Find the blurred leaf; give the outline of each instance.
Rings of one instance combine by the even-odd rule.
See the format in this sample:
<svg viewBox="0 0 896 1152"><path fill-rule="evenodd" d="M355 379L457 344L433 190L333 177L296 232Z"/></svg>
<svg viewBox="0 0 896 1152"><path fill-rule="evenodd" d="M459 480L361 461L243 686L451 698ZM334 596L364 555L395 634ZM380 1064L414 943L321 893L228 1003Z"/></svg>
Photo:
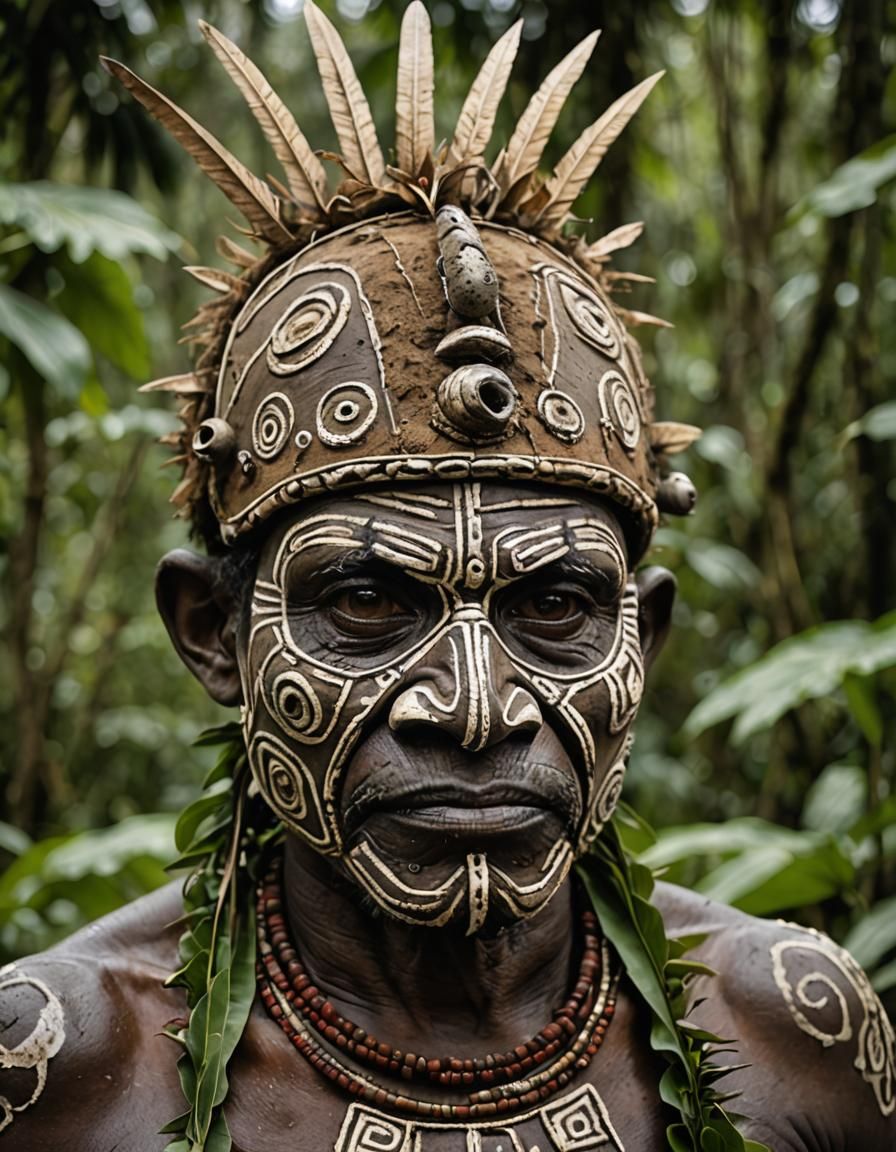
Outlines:
<svg viewBox="0 0 896 1152"><path fill-rule="evenodd" d="M695 887L710 898L731 904L752 915L767 916L818 902L849 890L855 881L855 867L832 837L819 844L806 834L798 852L789 851L779 844L773 843L751 849L724 863L702 878Z"/></svg>
<svg viewBox="0 0 896 1152"><path fill-rule="evenodd" d="M889 401L869 409L862 417L848 425L843 436L848 440L863 435L875 441L882 441L896 438L896 401Z"/></svg>
<svg viewBox="0 0 896 1152"><path fill-rule="evenodd" d="M837 217L872 205L876 202L878 190L896 176L896 134L878 142L843 164L826 180L817 185L794 209L794 214L801 214L806 211L827 217Z"/></svg>
<svg viewBox="0 0 896 1152"><path fill-rule="evenodd" d="M658 830L656 844L640 855L640 862L655 870L701 856L715 856L724 857L774 845L789 853L798 850L805 842L805 834L781 827L759 818L747 817L717 823L698 823Z"/></svg>
<svg viewBox="0 0 896 1152"><path fill-rule="evenodd" d="M60 267L66 286L54 299L55 305L83 334L93 349L135 379L145 378L151 371L149 348L144 330L143 315L133 301L133 286L123 266L96 252L79 264L66 260Z"/></svg>
<svg viewBox="0 0 896 1152"><path fill-rule="evenodd" d="M20 856L30 847L32 842L30 838L24 831L10 824L0 821L0 849L16 856Z"/></svg>
<svg viewBox="0 0 896 1152"><path fill-rule="evenodd" d="M849 709L868 742L875 748L880 746L883 734L883 724L878 705L873 679L849 673L844 677L843 686Z"/></svg>
<svg viewBox="0 0 896 1152"><path fill-rule="evenodd" d="M896 615L894 611L871 624L861 621L840 621L822 625L780 643L758 661L715 689L698 704L686 721L684 733L694 736L727 719L738 717L732 732L732 741L737 745L755 733L772 726L781 716L805 700L828 697L842 685L847 674L866 675L896 664Z"/></svg>
<svg viewBox="0 0 896 1152"><path fill-rule="evenodd" d="M74 325L50 307L7 285L0 285L0 333L19 349L40 377L48 382L60 396L70 400L76 399L91 365L91 356L87 341Z"/></svg>
<svg viewBox="0 0 896 1152"><path fill-rule="evenodd" d="M128 876L129 881L141 878L154 888L168 879L161 866L173 854L175 817L169 814L131 816L113 827L35 842L0 876L0 912L25 904L44 904L57 895L74 896L79 906L96 892L103 893L120 882L130 862L142 858L156 861L158 866L148 872L141 864L141 870ZM57 888L60 882L68 886L63 889Z"/></svg>
<svg viewBox="0 0 896 1152"><path fill-rule="evenodd" d="M880 901L872 908L851 928L844 941L844 945L852 954L862 967L870 970L876 967L887 954L896 948L896 896L891 896Z"/></svg>
<svg viewBox="0 0 896 1152"><path fill-rule="evenodd" d="M180 247L180 239L128 196L113 190L40 181L24 184L0 184L0 222L25 230L41 251L52 253L66 246L73 261L79 264L96 251L115 261L136 253L149 254L161 260Z"/></svg>
<svg viewBox="0 0 896 1152"><path fill-rule="evenodd" d="M814 831L835 833L848 831L863 814L867 798L867 774L857 766L833 764L825 768L811 786L806 796L802 813L802 823L805 828Z"/></svg>

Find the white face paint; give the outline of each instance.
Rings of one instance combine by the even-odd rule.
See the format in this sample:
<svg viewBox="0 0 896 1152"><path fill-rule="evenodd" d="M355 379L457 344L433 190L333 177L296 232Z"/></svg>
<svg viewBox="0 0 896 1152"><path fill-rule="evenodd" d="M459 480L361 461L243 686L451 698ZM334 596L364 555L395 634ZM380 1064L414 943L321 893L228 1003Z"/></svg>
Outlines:
<svg viewBox="0 0 896 1152"><path fill-rule="evenodd" d="M244 672L245 730L253 772L264 797L285 824L320 852L335 857L384 911L410 923L438 926L461 921L474 933L491 918L506 921L533 915L558 890L574 858L591 842L614 809L622 783L628 732L640 699L643 678L634 583L628 580L621 535L613 517L584 498L546 494L537 488L464 483L334 497L282 526L265 547L254 592ZM489 810L501 828L487 827ZM451 841L441 857L434 846Z"/></svg>

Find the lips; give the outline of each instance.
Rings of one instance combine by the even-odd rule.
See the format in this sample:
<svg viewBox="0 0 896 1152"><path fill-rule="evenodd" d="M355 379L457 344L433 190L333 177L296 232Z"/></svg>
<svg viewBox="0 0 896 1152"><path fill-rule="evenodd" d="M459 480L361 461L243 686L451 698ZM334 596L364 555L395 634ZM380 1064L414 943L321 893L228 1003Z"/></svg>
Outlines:
<svg viewBox="0 0 896 1152"><path fill-rule="evenodd" d="M364 823L374 817L391 815L410 828L437 827L449 836L453 830L499 831L517 829L522 825L533 823L548 814L559 815L557 799L545 796L544 792L517 782L492 781L482 785L460 784L456 781L444 782L432 781L413 787L385 790L372 786L359 788L345 814L345 831L349 837ZM569 814L562 812L564 821Z"/></svg>

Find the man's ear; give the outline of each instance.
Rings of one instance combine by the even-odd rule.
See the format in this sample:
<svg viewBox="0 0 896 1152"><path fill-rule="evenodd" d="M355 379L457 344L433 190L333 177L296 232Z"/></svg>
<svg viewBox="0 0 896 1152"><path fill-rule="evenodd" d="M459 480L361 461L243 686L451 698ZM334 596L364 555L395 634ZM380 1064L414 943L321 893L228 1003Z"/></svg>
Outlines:
<svg viewBox="0 0 896 1152"><path fill-rule="evenodd" d="M238 607L231 596L220 588L214 560L185 549L177 549L167 554L160 562L156 574L156 600L159 611L178 655L215 701L228 707L241 703L242 696L236 652L236 631Z"/></svg>
<svg viewBox="0 0 896 1152"><path fill-rule="evenodd" d="M658 565L639 570L635 577L639 599L639 633L645 669L649 669L661 650L669 631L676 588L676 580L672 573Z"/></svg>

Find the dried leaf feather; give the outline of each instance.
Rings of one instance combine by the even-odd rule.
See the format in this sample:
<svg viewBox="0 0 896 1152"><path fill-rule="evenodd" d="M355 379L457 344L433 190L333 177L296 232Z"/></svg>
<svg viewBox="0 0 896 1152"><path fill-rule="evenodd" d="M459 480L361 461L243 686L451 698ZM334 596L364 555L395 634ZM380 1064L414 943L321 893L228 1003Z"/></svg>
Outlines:
<svg viewBox="0 0 896 1152"><path fill-rule="evenodd" d="M397 166L415 177L427 159L431 157L435 142L433 101L434 81L434 68L430 18L421 0L414 0L405 11L401 26L397 76L396 113L396 144Z"/></svg>
<svg viewBox="0 0 896 1152"><path fill-rule="evenodd" d="M546 202L537 212L536 220L542 227L559 226L584 186L591 177L611 145L616 140L664 72L657 72L640 83L613 103L598 120L583 132L556 167L554 174L545 186Z"/></svg>
<svg viewBox="0 0 896 1152"><path fill-rule="evenodd" d="M232 41L206 22L199 20L199 27L216 56L242 94L252 114L261 127L285 172L290 193L307 210L311 205L317 209L316 216L322 216L327 192L327 174L292 115L261 72Z"/></svg>
<svg viewBox="0 0 896 1152"><path fill-rule="evenodd" d="M634 222L618 227L588 247L585 254L587 259L596 260L604 260L614 252L628 247L638 239L644 230L644 222Z"/></svg>
<svg viewBox="0 0 896 1152"><path fill-rule="evenodd" d="M142 385L138 390L142 393L161 391L170 392L180 395L204 394L213 390L213 383L208 387L193 373L186 373L160 378Z"/></svg>
<svg viewBox="0 0 896 1152"><path fill-rule="evenodd" d="M101 56L102 65L125 86L174 137L241 212L259 234L272 243L282 243L290 239L290 234L280 219L280 203L268 187L254 175L205 129L184 111L122 64Z"/></svg>
<svg viewBox="0 0 896 1152"><path fill-rule="evenodd" d="M696 426L675 422L655 422L647 426L648 436L651 447L655 453L669 455L684 451L702 435L702 430Z"/></svg>
<svg viewBox="0 0 896 1152"><path fill-rule="evenodd" d="M185 266L183 270L205 286L219 293L229 293L233 291L244 294L247 289L246 282L228 272L215 268L200 266Z"/></svg>
<svg viewBox="0 0 896 1152"><path fill-rule="evenodd" d="M236 266L247 269L255 266L258 262L258 257L234 242L228 237L221 235L216 239L216 248L222 256Z"/></svg>
<svg viewBox="0 0 896 1152"><path fill-rule="evenodd" d="M304 8L305 19L331 115L346 165L356 177L374 185L382 185L385 173L384 160L367 100L342 40L333 25L311 0L306 0Z"/></svg>
<svg viewBox="0 0 896 1152"><path fill-rule="evenodd" d="M537 168L548 140L571 89L581 75L592 54L600 34L600 30L595 30L567 55L548 75L532 98L518 123L506 148L500 168L495 172L504 197L523 176L533 173ZM524 187L516 190L516 199L525 191Z"/></svg>
<svg viewBox="0 0 896 1152"><path fill-rule="evenodd" d="M448 155L448 165L453 166L470 162L483 156L491 136L498 107L506 89L512 66L518 51L523 25L521 18L494 44L471 87L462 107Z"/></svg>

